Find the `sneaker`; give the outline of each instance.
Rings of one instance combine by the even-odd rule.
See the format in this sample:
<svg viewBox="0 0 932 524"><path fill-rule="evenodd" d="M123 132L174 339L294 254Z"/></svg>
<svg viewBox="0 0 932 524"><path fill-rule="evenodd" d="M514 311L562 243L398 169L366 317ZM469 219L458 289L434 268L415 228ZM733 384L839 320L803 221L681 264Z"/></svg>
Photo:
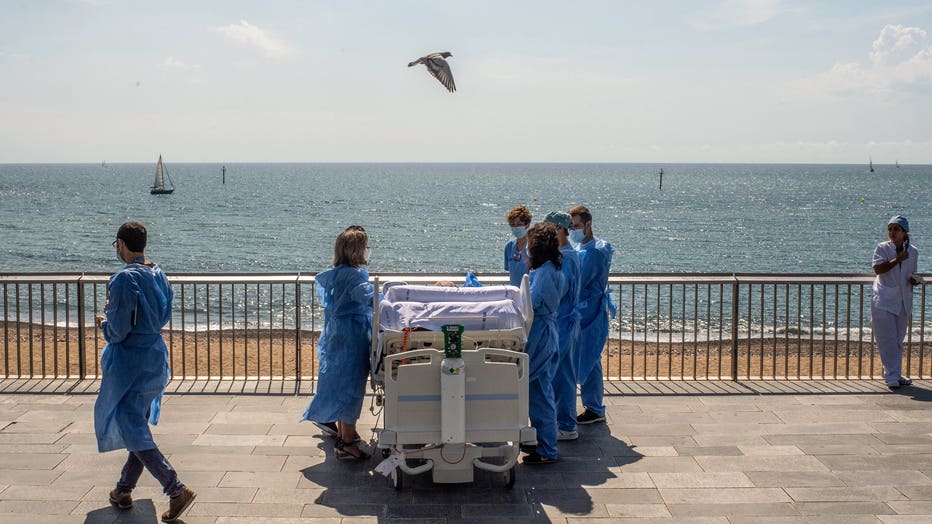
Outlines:
<svg viewBox="0 0 932 524"><path fill-rule="evenodd" d="M898 381L896 382L886 382L887 387L892 390L899 389L900 385Z"/></svg>
<svg viewBox="0 0 932 524"><path fill-rule="evenodd" d="M562 430L558 430L557 441L570 441L578 439L579 436L578 431L574 430L566 431Z"/></svg>
<svg viewBox="0 0 932 524"><path fill-rule="evenodd" d="M529 465L534 465L549 464L554 463L558 460L555 458L551 458L545 457L541 455L535 451L523 457L522 463Z"/></svg>
<svg viewBox="0 0 932 524"><path fill-rule="evenodd" d="M115 489L110 492L109 497L110 503L119 508L120 509L130 509L133 505L133 500L129 492L119 492Z"/></svg>
<svg viewBox="0 0 932 524"><path fill-rule="evenodd" d="M321 422L311 421L316 426L322 431L324 435L331 437L336 437L338 434L338 430L337 426L335 422Z"/></svg>
<svg viewBox="0 0 932 524"><path fill-rule="evenodd" d="M577 424L590 424L598 422L605 422L606 419L604 415L599 415L592 411L587 408L583 413L577 416Z"/></svg>
<svg viewBox="0 0 932 524"><path fill-rule="evenodd" d="M913 381L909 378L903 377L901 376L898 380L899 385L904 386L908 386L912 385Z"/></svg>
<svg viewBox="0 0 932 524"><path fill-rule="evenodd" d="M194 500L197 494L189 488L185 487L183 491L179 494L170 498L170 508L162 514L161 519L164 522L175 522L180 516L190 505Z"/></svg>

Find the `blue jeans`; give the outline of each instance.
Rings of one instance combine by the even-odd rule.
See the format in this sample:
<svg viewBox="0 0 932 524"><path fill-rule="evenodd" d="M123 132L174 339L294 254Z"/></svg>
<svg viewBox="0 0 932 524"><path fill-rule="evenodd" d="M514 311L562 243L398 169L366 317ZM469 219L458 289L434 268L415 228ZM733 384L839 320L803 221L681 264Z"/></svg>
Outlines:
<svg viewBox="0 0 932 524"><path fill-rule="evenodd" d="M158 448L139 451L131 451L121 473L121 477L116 486L116 491L122 493L129 493L135 488L144 468L148 470L161 484L166 495L173 496L180 494L186 486L178 480L176 472Z"/></svg>

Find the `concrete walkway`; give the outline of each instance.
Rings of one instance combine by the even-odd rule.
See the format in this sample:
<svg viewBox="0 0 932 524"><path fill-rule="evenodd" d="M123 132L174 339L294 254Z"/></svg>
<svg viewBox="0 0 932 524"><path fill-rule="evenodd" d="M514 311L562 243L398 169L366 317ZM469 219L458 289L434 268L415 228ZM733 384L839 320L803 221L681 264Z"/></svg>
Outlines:
<svg viewBox="0 0 932 524"><path fill-rule="evenodd" d="M198 393L202 388L173 387L188 393L167 395L155 440L199 497L182 520L191 523L266 522L346 523L355 522L547 522L592 524L621 521L647 522L788 523L932 522L932 381L922 381L892 394L878 381L808 382L620 382L607 384L608 423L581 427L579 441L560 444L561 461L550 466L518 466L516 486L506 490L500 476L478 471L473 485L432 485L428 476L408 478L404 490L395 492L387 479L372 471L381 457L360 464L334 460L331 440L319 438L315 426L297 421L308 401L308 396ZM144 473L133 510L112 509L107 500L126 455L120 452L97 454L93 431L93 385L70 385L61 393L60 385L0 383L0 523L155 522L168 503L151 477ZM366 403L360 433L366 438L374 421Z"/></svg>

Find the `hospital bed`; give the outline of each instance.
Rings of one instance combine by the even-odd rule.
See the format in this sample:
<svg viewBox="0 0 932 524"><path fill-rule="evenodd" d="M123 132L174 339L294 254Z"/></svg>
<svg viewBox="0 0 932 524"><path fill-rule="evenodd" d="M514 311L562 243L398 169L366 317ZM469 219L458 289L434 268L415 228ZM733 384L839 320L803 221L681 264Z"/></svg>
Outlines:
<svg viewBox="0 0 932 524"><path fill-rule="evenodd" d="M536 432L528 423L528 357L523 348L534 315L526 276L520 286L491 286L472 288L386 284L383 288L384 299L374 304L371 384L383 409L383 426L374 428L384 460L376 469L390 478L395 488L401 489L405 475L417 475L430 471L434 483L464 483L473 481L475 468L502 474L506 487L512 487L515 477L514 469L521 444L536 443ZM461 350L459 357L449 352L448 342L454 345L461 331Z"/></svg>

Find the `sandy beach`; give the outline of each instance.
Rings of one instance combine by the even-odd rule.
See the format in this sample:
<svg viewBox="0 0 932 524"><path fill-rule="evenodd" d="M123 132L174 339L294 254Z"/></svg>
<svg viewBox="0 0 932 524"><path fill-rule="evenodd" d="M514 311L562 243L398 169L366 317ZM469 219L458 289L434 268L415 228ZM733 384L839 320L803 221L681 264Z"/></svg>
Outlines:
<svg viewBox="0 0 932 524"><path fill-rule="evenodd" d="M319 333L307 330L300 333L300 350L295 330L267 329L185 332L169 330L163 331L174 377L181 378L313 377L317 371L316 341ZM879 378L881 371L880 360L869 341L805 339L739 339L737 366L739 379L770 378L806 379L811 378ZM732 375L732 345L730 340L675 343L611 340L603 356L603 370L611 379L730 379ZM79 376L78 330L23 323L7 322L6 336L0 343L3 376ZM904 372L915 377L932 375L932 342L921 347L914 342L910 361L904 364ZM105 343L98 329L89 329L84 340L84 363L87 376L98 376L100 353Z"/></svg>

